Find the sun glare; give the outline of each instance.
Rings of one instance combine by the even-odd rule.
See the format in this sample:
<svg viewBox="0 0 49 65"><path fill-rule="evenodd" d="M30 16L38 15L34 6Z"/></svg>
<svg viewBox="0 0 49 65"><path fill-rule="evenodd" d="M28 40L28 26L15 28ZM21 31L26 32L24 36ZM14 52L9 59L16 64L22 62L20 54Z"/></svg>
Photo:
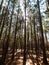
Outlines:
<svg viewBox="0 0 49 65"><path fill-rule="evenodd" d="M26 65L30 65L30 62L26 62Z"/></svg>

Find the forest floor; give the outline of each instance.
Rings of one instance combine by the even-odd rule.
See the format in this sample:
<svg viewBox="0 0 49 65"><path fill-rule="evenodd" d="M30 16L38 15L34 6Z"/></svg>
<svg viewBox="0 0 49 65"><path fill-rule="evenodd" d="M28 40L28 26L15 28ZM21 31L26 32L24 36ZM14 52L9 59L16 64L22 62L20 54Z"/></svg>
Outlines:
<svg viewBox="0 0 49 65"><path fill-rule="evenodd" d="M12 49L9 48L8 51L6 58L5 64L8 65L23 65L23 58L24 54L23 53L23 49L21 53L21 50L19 49L16 50L15 48L14 59L12 63L11 60L12 52L11 54ZM30 49L30 52L26 53L26 65L37 65L37 62L35 50L33 53ZM44 65L43 62L43 58L42 51L39 55L38 53L38 61L39 65ZM49 64L49 51L46 51L48 64ZM0 51L0 59L2 56L2 52L1 54L2 50L1 48Z"/></svg>

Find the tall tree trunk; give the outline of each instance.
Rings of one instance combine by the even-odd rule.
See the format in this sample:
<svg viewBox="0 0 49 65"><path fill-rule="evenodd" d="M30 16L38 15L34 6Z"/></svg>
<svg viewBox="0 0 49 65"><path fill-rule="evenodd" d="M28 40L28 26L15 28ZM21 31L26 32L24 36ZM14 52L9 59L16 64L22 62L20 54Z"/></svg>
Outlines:
<svg viewBox="0 0 49 65"><path fill-rule="evenodd" d="M0 6L0 11L1 13L2 5L4 0L2 0ZM2 19L3 15L3 13L4 9L2 10L2 14L0 18L1 19ZM1 20L0 21L0 26L1 24Z"/></svg>
<svg viewBox="0 0 49 65"><path fill-rule="evenodd" d="M13 1L13 7L11 17L10 21L9 30L7 37L7 39L5 43L4 49L3 50L2 59L2 63L4 63L6 58L6 55L8 51L9 43L10 32L11 30L12 18L14 10L14 7L15 3L14 2L16 1Z"/></svg>
<svg viewBox="0 0 49 65"><path fill-rule="evenodd" d="M0 39L1 39L3 28L4 28L5 20L6 15L4 13L4 17L2 21L3 21L3 23L1 27L0 35Z"/></svg>
<svg viewBox="0 0 49 65"><path fill-rule="evenodd" d="M4 37L2 44L2 53L4 48L4 44L6 37L7 33L7 29L6 29ZM1 56L0 63L1 65L2 62L2 58Z"/></svg>
<svg viewBox="0 0 49 65"><path fill-rule="evenodd" d="M4 15L4 11L5 9L3 7L2 13L0 17L0 28L1 26Z"/></svg>
<svg viewBox="0 0 49 65"><path fill-rule="evenodd" d="M35 24L35 16L34 18L33 24L34 26L34 37L35 47L36 55L37 65L39 65L38 56L38 51L37 42L36 35Z"/></svg>
<svg viewBox="0 0 49 65"><path fill-rule="evenodd" d="M17 48L16 35L17 34L17 30L19 30L17 29L17 23L20 23L18 21L20 21L18 20L18 15L19 15L19 6L18 6L18 15L17 15L16 27L15 27L15 33L14 33L14 42L12 48L14 49L12 51L11 63L14 60L15 43ZM16 49L18 49L16 48ZM14 0L15 1L15 0ZM19 5L19 4L18 5Z"/></svg>
<svg viewBox="0 0 49 65"><path fill-rule="evenodd" d="M3 57L5 57L7 55L4 56L4 53L6 48L5 47L5 42L6 44L5 40L7 36L7 27L6 29L4 39L2 43L3 47L2 48L3 52L2 50L2 56L0 64L2 65L4 62L3 61ZM8 28L8 13L9 11L7 9L6 16L6 20L4 22L6 21L7 24L6 25ZM7 47L7 46L6 45L6 47ZM4 58L4 59L5 59L6 58Z"/></svg>
<svg viewBox="0 0 49 65"><path fill-rule="evenodd" d="M47 60L45 47L44 40L43 32L42 23L41 17L40 10L39 0L37 0L37 2L39 13L39 20L41 31L42 43L40 44L42 44L43 56L43 62L45 65L48 64Z"/></svg>
<svg viewBox="0 0 49 65"><path fill-rule="evenodd" d="M14 59L14 55L15 51L14 53L15 49L15 45L17 42L16 43L16 38L17 28L17 24L15 30L14 41L13 45L12 49L13 47L12 54L11 60L13 61Z"/></svg>
<svg viewBox="0 0 49 65"><path fill-rule="evenodd" d="M47 51L48 49L48 45L47 34L46 36L47 32L45 29L45 33L46 45Z"/></svg>
<svg viewBox="0 0 49 65"><path fill-rule="evenodd" d="M27 38L27 52L29 49L29 29L28 27ZM28 52L28 54L29 54L29 53Z"/></svg>
<svg viewBox="0 0 49 65"><path fill-rule="evenodd" d="M40 48L39 38L38 31L39 33L38 29L38 25L37 28L37 41L38 53L38 58L40 53L39 47Z"/></svg>
<svg viewBox="0 0 49 65"><path fill-rule="evenodd" d="M7 7L5 11L4 17L3 20L2 18L0 22L4 21L3 22L1 28L0 34L0 38L1 38L3 29L4 29L5 20L8 14L8 8L10 0L8 2L8 3Z"/></svg>
<svg viewBox="0 0 49 65"><path fill-rule="evenodd" d="M24 28L24 56L23 61L23 65L26 65L26 0L25 1L25 17Z"/></svg>
<svg viewBox="0 0 49 65"><path fill-rule="evenodd" d="M14 42L12 47L13 49L12 50L12 54L11 61L15 60L14 59L14 55L15 51L14 53L15 50L15 44L16 46L17 47L16 37L17 31L17 22L16 20L16 24L14 36ZM17 49L16 47L16 51Z"/></svg>
<svg viewBox="0 0 49 65"><path fill-rule="evenodd" d="M32 35L33 37L32 32L33 32L32 29L32 21L31 24L31 49L33 53L33 40Z"/></svg>
<svg viewBox="0 0 49 65"><path fill-rule="evenodd" d="M22 52L22 40L21 33L21 29L22 19L20 22L20 42L21 54Z"/></svg>

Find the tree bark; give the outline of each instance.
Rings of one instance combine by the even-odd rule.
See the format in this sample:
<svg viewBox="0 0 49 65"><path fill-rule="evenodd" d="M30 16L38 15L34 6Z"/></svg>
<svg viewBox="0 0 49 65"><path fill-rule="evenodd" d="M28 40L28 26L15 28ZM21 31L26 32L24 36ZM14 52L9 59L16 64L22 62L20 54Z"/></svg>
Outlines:
<svg viewBox="0 0 49 65"><path fill-rule="evenodd" d="M9 30L7 37L7 39L5 43L4 49L3 50L2 59L2 63L6 62L5 61L8 50L9 44L9 40L11 28L12 20L13 13L14 11L14 7L15 3L14 2L16 1L13 1L13 7L11 17L10 21Z"/></svg>
<svg viewBox="0 0 49 65"><path fill-rule="evenodd" d="M44 41L43 30L42 25L42 21L41 17L40 10L39 0L37 0L37 2L39 13L39 20L41 32L42 41L41 45L42 44L43 56L43 62L45 65L48 64L46 54L45 46Z"/></svg>
<svg viewBox="0 0 49 65"><path fill-rule="evenodd" d="M4 26L6 18L8 15L8 8L10 0L8 2L8 3L7 7L5 11L5 12L4 16L2 13L3 19L1 17L1 19L0 23L1 21L0 25L2 23L0 35L0 39L1 38L3 29L4 29ZM2 22L3 20L3 24ZM4 12L4 9L3 10Z"/></svg>
<svg viewBox="0 0 49 65"><path fill-rule="evenodd" d="M24 56L23 61L23 65L26 65L26 0L25 1L25 19L24 26L25 24L24 29Z"/></svg>
<svg viewBox="0 0 49 65"><path fill-rule="evenodd" d="M37 65L39 65L38 56L38 51L37 42L36 35L35 24L35 15L34 18L34 22L33 20L34 30L34 37L35 47L36 55Z"/></svg>

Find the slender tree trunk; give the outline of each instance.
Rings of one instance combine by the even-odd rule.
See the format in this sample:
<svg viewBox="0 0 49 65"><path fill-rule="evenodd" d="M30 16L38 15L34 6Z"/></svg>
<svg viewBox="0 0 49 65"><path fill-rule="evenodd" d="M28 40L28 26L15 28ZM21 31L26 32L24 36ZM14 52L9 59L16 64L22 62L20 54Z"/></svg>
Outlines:
<svg viewBox="0 0 49 65"><path fill-rule="evenodd" d="M27 38L27 51L30 52L28 51L29 49L29 29L28 27ZM28 53L28 54L29 54L30 53Z"/></svg>
<svg viewBox="0 0 49 65"><path fill-rule="evenodd" d="M45 65L48 64L47 60L45 47L44 40L43 32L42 23L41 17L40 10L39 0L37 0L37 2L39 13L39 20L41 31L42 43L40 44L42 44L43 56L43 62Z"/></svg>
<svg viewBox="0 0 49 65"><path fill-rule="evenodd" d="M3 7L2 13L0 19L0 28L1 26L4 15L4 9Z"/></svg>
<svg viewBox="0 0 49 65"><path fill-rule="evenodd" d="M4 28L5 21L8 14L8 8L10 0L8 2L7 8L6 8L3 20L1 18L1 23L3 21L1 28L0 37L1 39L2 33L2 32Z"/></svg>
<svg viewBox="0 0 49 65"><path fill-rule="evenodd" d="M17 29L17 24L19 20L18 20L18 15L19 15L19 6L18 6L18 15L17 15L16 27L15 27L15 33L14 33L14 43L13 43L13 47L12 48L14 49L12 50L12 57L11 57L11 62L14 60L14 50L15 50L15 43L17 47L17 42L16 42L16 34L17 34L17 30L19 30ZM14 0L15 1L15 0ZM19 4L18 5L19 5ZM16 49L17 49L17 48Z"/></svg>
<svg viewBox="0 0 49 65"><path fill-rule="evenodd" d="M24 26L25 24L24 29L24 56L23 61L23 65L26 65L26 0L25 1L25 19Z"/></svg>
<svg viewBox="0 0 49 65"><path fill-rule="evenodd" d="M16 39L17 29L18 31L17 26L18 20L18 16L17 14L17 19L15 29L14 37L14 41L12 47L12 53L11 62L13 62L14 58L15 48L15 44L16 46L17 47L17 43ZM19 9L18 10L18 15L19 13ZM19 8L19 6L17 7ZM16 51L17 49L16 47ZM15 1L16 0L14 0L14 1ZM10 64L11 64L11 63L10 62Z"/></svg>
<svg viewBox="0 0 49 65"><path fill-rule="evenodd" d="M15 31L14 40L13 47L11 48L13 48L12 52L12 56L11 60L14 60L14 53L15 49L16 39L17 27L17 23L16 26Z"/></svg>
<svg viewBox="0 0 49 65"><path fill-rule="evenodd" d="M0 6L0 11L1 13L2 5L4 0L2 0ZM0 18L1 20L3 17L4 7L2 13L2 14ZM1 23L2 23L0 19L0 25L1 27Z"/></svg>
<svg viewBox="0 0 49 65"><path fill-rule="evenodd" d="M4 44L6 37L7 33L7 29L6 29L4 38L2 44L2 53L4 48ZM2 58L1 56L0 64L2 64Z"/></svg>
<svg viewBox="0 0 49 65"><path fill-rule="evenodd" d="M20 42L21 52L22 54L22 42L21 31L20 31ZM21 30L21 27L22 21L20 21L20 29Z"/></svg>
<svg viewBox="0 0 49 65"><path fill-rule="evenodd" d="M33 40L32 35L33 37L32 32L32 22L31 25L31 49L33 54Z"/></svg>
<svg viewBox="0 0 49 65"><path fill-rule="evenodd" d="M14 41L13 45L12 49L13 47L12 54L11 60L13 61L14 59L14 55L15 51L14 53L15 50L15 44L16 46L17 47L16 37L17 31L17 22L16 20L16 24L14 36ZM17 49L16 47L16 51Z"/></svg>
<svg viewBox="0 0 49 65"><path fill-rule="evenodd" d="M34 23L33 21L34 27L34 35L35 47L36 55L37 65L39 65L38 56L38 51L37 42L36 35L35 24L35 16L34 19Z"/></svg>
<svg viewBox="0 0 49 65"><path fill-rule="evenodd" d="M45 33L46 43L46 47L48 51L48 45L47 34L46 36L47 32L45 29Z"/></svg>
<svg viewBox="0 0 49 65"><path fill-rule="evenodd" d="M3 45L2 50L3 50L2 54L1 63L0 61L1 65L5 62L3 62L3 56L5 61L5 56L6 56L4 52L5 52L7 46L5 46L5 42L6 44L5 40L7 36L7 27L6 29L4 39L2 45ZM7 23L6 26L8 26L8 20L7 22L8 19L8 11L7 9L6 16L6 20L4 22L6 21Z"/></svg>
<svg viewBox="0 0 49 65"><path fill-rule="evenodd" d="M7 37L7 29L6 27L5 36L2 44L3 46L2 50L3 48L2 56L2 60L1 58L2 64L3 64L6 58L6 55L8 43L6 37ZM8 21L7 24L8 26ZM6 42L5 40L6 39Z"/></svg>
<svg viewBox="0 0 49 65"><path fill-rule="evenodd" d="M12 18L14 10L14 8L15 2L14 4L15 0L13 3L13 7L11 17L10 21L9 30L7 37L7 39L5 43L4 50L3 48L2 60L3 64L5 62L7 51L8 53L9 42L10 32L11 30Z"/></svg>
<svg viewBox="0 0 49 65"><path fill-rule="evenodd" d="M0 38L1 40L2 32L4 27L5 21L5 14L4 17L2 21L3 21L3 22L0 33Z"/></svg>
<svg viewBox="0 0 49 65"><path fill-rule="evenodd" d="M38 53L38 58L40 53L39 47L40 48L39 38L38 31L38 25L37 28L37 41Z"/></svg>

